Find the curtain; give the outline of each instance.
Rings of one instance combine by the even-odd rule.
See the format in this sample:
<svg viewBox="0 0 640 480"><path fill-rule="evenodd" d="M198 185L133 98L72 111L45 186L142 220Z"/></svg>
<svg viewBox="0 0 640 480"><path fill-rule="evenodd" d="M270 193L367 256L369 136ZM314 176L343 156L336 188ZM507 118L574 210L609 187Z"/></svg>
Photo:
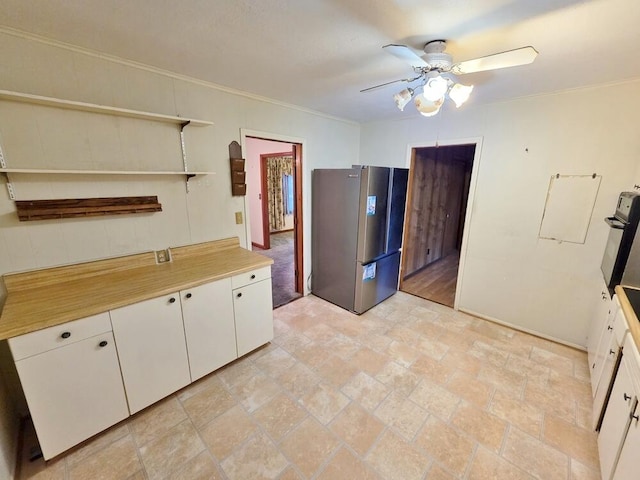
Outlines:
<svg viewBox="0 0 640 480"><path fill-rule="evenodd" d="M285 205L285 197L283 194L283 184L285 175L293 176L293 156L278 156L276 157L268 157L267 164L267 181L269 212L269 226L271 231L278 231L284 229Z"/></svg>

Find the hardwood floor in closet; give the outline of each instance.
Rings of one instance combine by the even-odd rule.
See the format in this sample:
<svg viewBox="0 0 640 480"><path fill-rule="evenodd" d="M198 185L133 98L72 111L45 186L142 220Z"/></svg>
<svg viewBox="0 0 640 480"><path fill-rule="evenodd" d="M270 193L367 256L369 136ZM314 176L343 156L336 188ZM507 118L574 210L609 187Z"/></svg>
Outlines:
<svg viewBox="0 0 640 480"><path fill-rule="evenodd" d="M459 262L459 252L456 251L413 274L403 280L400 290L425 299L451 307L453 307L454 303Z"/></svg>

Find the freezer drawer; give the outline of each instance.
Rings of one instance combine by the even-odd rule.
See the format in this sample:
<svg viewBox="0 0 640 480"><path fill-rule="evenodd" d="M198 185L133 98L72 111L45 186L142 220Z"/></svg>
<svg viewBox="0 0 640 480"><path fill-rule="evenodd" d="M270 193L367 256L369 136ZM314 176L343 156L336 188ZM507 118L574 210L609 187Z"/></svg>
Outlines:
<svg viewBox="0 0 640 480"><path fill-rule="evenodd" d="M400 252L395 252L374 262L362 265L359 261L356 267L356 293L355 298L354 311L359 314L364 312L397 292L400 261Z"/></svg>

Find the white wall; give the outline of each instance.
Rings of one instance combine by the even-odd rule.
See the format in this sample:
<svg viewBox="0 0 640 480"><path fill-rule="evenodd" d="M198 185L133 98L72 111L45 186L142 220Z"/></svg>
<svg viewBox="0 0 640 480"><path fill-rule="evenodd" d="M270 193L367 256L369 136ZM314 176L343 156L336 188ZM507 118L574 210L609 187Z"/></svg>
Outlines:
<svg viewBox="0 0 640 480"><path fill-rule="evenodd" d="M435 117L406 116L412 106L408 106L402 119L363 125L361 139L361 163L408 166L409 145L481 137L482 143L475 195L468 232L468 245L458 308L577 345L585 345L589 318L602 287L599 268L608 231L602 219L613 213L619 191L633 189L633 178L640 159L640 81L611 86L579 90L479 107L468 105L457 111L448 110ZM603 177L585 244L575 244L537 239L550 177L555 173L576 175L597 173Z"/></svg>
<svg viewBox="0 0 640 480"><path fill-rule="evenodd" d="M157 195L164 209L161 213L18 223L14 204L8 197L3 184L0 193L0 274L119 255L234 236L246 245L245 225L236 225L234 212L241 211L247 219L244 197L231 197L228 145L233 140L240 142L240 128L305 138L303 193L303 216L310 216L310 171L328 159L340 159L344 167L357 162L359 153L359 126L353 123L215 88L207 84L91 54L80 50L43 42L0 29L0 89L213 121L216 126L203 128L187 127L187 149L190 170L213 170L217 174L194 178L189 183L190 192L186 193L183 177L122 177L13 175L12 179L18 199L43 198L75 198L102 196ZM9 167L179 170L183 168L176 126L0 101L0 138ZM0 404L0 457L13 451L5 439L15 437L14 420L9 409ZM310 222L304 222L304 262L306 271L310 270ZM0 478L8 478L7 472L0 471Z"/></svg>
<svg viewBox="0 0 640 480"><path fill-rule="evenodd" d="M273 141L249 137L246 141L246 150L245 155L246 161L247 183L247 196L250 214L250 220L251 242L264 246L262 212L262 204L261 195L263 195L262 189L260 155L264 154L281 153L289 151L293 151L293 144L289 143ZM293 215L285 215L285 229L293 229Z"/></svg>

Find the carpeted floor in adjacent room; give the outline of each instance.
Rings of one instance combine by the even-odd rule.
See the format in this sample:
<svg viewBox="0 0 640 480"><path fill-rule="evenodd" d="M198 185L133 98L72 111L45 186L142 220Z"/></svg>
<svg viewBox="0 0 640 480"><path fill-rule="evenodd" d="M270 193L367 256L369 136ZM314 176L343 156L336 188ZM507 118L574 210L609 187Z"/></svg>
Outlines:
<svg viewBox="0 0 640 480"><path fill-rule="evenodd" d="M301 294L295 291L294 261L294 244L293 231L287 231L271 234L270 239L271 248L267 250L263 250L253 247L258 252L273 259L274 263L272 266L272 285L273 307L276 308L302 296Z"/></svg>

